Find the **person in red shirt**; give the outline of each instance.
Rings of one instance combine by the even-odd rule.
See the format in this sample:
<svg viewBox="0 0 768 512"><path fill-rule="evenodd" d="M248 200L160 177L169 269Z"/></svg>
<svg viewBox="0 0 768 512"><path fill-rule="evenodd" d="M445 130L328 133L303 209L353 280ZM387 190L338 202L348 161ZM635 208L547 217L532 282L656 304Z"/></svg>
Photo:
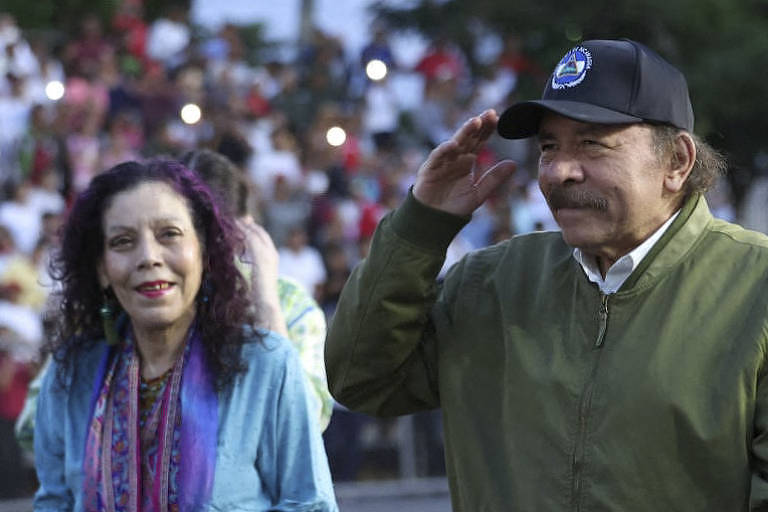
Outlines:
<svg viewBox="0 0 768 512"><path fill-rule="evenodd" d="M32 369L28 363L19 362L3 348L8 344L13 336L12 331L0 325L0 462L0 499L16 498L25 495L28 490L29 483L26 478L27 473L19 469L24 467L21 449L16 440L14 432L14 424L23 407L28 385L32 377Z"/></svg>

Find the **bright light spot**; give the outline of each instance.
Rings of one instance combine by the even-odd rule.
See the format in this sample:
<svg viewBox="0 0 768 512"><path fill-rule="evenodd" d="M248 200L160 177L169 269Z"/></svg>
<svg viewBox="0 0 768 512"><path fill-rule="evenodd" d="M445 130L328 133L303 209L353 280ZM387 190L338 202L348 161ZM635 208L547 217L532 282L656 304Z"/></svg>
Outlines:
<svg viewBox="0 0 768 512"><path fill-rule="evenodd" d="M65 87L63 83L59 81L55 80L47 83L45 89L45 93L48 98L53 101L57 101L63 97L65 93Z"/></svg>
<svg viewBox="0 0 768 512"><path fill-rule="evenodd" d="M388 71L387 66L383 61L376 59L372 59L366 66L366 73L369 78L374 81L378 81L382 79L386 76Z"/></svg>
<svg viewBox="0 0 768 512"><path fill-rule="evenodd" d="M180 112L180 115L183 122L189 125L193 125L200 121L202 114L200 107L197 104L190 103L183 106Z"/></svg>
<svg viewBox="0 0 768 512"><path fill-rule="evenodd" d="M328 143L332 146L337 147L342 145L346 140L346 133L341 127L335 126L329 129L326 134L326 139Z"/></svg>

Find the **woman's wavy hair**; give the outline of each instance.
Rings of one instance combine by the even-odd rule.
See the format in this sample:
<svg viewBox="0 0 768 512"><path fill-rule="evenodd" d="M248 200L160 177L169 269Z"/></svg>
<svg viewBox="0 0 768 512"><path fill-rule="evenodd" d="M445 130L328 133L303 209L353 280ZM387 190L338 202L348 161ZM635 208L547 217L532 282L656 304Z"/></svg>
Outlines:
<svg viewBox="0 0 768 512"><path fill-rule="evenodd" d="M203 266L202 285L197 297L196 325L205 349L207 363L218 389L228 386L236 374L243 370L240 349L250 334L243 327L253 323L247 283L236 267L235 258L243 254L244 238L231 217L218 205L209 189L197 175L178 162L166 159L154 159L142 163L130 162L122 163L95 177L87 189L78 196L63 227L60 247L51 261L50 273L61 284L55 321L57 325L47 348L61 364L62 371L75 363L80 350L90 347L104 338L104 329L100 311L106 297L99 283L96 269L104 252L103 216L116 195L148 182L160 182L168 185L186 200L198 236L202 244Z"/></svg>

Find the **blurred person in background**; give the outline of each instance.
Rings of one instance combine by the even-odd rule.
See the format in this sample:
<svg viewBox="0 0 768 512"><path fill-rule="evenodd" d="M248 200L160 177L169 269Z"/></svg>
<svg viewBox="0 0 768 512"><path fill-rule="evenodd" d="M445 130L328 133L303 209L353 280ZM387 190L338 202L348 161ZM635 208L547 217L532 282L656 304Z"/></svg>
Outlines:
<svg viewBox="0 0 768 512"><path fill-rule="evenodd" d="M323 286L321 297L321 303L326 316L332 318L339 298L344 285L349 277L352 266L349 261L348 252L340 243L332 243L325 246L324 256L324 260L327 276Z"/></svg>
<svg viewBox="0 0 768 512"><path fill-rule="evenodd" d="M36 205L30 199L30 191L33 187L27 180L19 183L11 184L6 187L8 199L0 203L0 223L8 229L13 239L15 249L25 255L31 255L34 249L41 232L41 213Z"/></svg>
<svg viewBox="0 0 768 512"><path fill-rule="evenodd" d="M333 401L328 390L323 358L326 330L325 316L317 303L303 286L293 279L277 274L278 253L268 233L256 223L249 211L250 199L249 187L243 172L224 156L209 150L198 150L185 155L180 159L187 167L198 173L219 198L224 207L231 208L238 224L246 237L246 254L240 267L251 286L255 304L266 304L261 295L266 291L276 293L279 298L280 311L267 313L266 318L274 318L282 325L273 325L272 329L288 337L296 349L315 402L321 431L326 429L331 417ZM256 311L258 315L265 315L265 312Z"/></svg>
<svg viewBox="0 0 768 512"><path fill-rule="evenodd" d="M165 15L155 20L150 26L147 34L146 49L148 57L161 63L167 69L175 69L184 62L191 38L191 30L187 19L188 14L185 8L180 5L170 5L166 10Z"/></svg>
<svg viewBox="0 0 768 512"><path fill-rule="evenodd" d="M242 237L230 216L218 207L209 190L195 173L170 160L151 160L145 163L127 162L98 175L76 201L63 231L61 248L52 267L62 286L56 328L48 347L54 360L44 374L35 418L34 451L40 487L35 496L35 510L111 510L124 507L131 510L267 509L337 511L328 466L298 357L288 341L272 331L248 328L255 323L248 284L234 262L242 250ZM265 311L275 311L279 298L272 292L263 296ZM270 318L264 327L278 325Z"/></svg>
<svg viewBox="0 0 768 512"><path fill-rule="evenodd" d="M2 119L2 129L0 129L0 165L3 171L0 175L0 183L20 182L19 153L23 138L28 128L33 104L25 89L25 78L9 72L0 77L0 81L7 83L8 90L7 94L0 93L0 119Z"/></svg>
<svg viewBox="0 0 768 512"><path fill-rule="evenodd" d="M93 76L97 73L102 61L108 53L114 53L114 48L105 35L101 21L97 14L88 14L81 20L79 37L69 42L64 51L64 66L72 73L81 76Z"/></svg>
<svg viewBox="0 0 768 512"><path fill-rule="evenodd" d="M322 286L325 282L327 276L322 257L317 249L308 244L309 240L306 228L302 225L294 225L289 229L285 243L278 248L280 274L293 278L311 293L313 297L320 297L322 292Z"/></svg>
<svg viewBox="0 0 768 512"><path fill-rule="evenodd" d="M57 108L51 109L39 104L35 104L31 111L29 128L20 144L19 161L22 179L27 181L48 193L59 196L51 201L63 201L68 196L69 186L71 179L70 162L65 141L60 129L61 119Z"/></svg>
<svg viewBox="0 0 768 512"><path fill-rule="evenodd" d="M397 63L389 41L389 34L385 27L378 25L372 29L373 34L371 39L362 49L360 53L360 66L364 70L370 61L374 60L378 60L384 63L390 72L397 68Z"/></svg>
<svg viewBox="0 0 768 512"><path fill-rule="evenodd" d="M263 196L261 210L265 226L277 246L280 247L286 244L293 226L298 225L303 225L307 222L310 215L310 205L305 191L296 187L292 187L286 179L281 176L277 176L274 182L274 186L272 195Z"/></svg>
<svg viewBox="0 0 768 512"><path fill-rule="evenodd" d="M28 385L38 366L38 353L42 340L42 323L40 315L46 291L37 284L38 273L31 256L17 250L9 230L0 223L0 462L0 499L12 498L29 495L33 481L30 461L22 455L20 447L13 434L13 426L22 411Z"/></svg>
<svg viewBox="0 0 768 512"><path fill-rule="evenodd" d="M108 169L120 163L138 159L140 155L134 146L136 139L134 127L131 119L131 115L127 112L118 112L108 120L107 131L102 140L99 155L98 169Z"/></svg>
<svg viewBox="0 0 768 512"><path fill-rule="evenodd" d="M0 499L10 499L28 495L32 479L28 473L29 465L25 462L22 451L14 435L14 423L22 410L28 385L35 371L35 360L29 356L34 355L36 346L40 344L40 337L33 344L23 338L23 332L28 330L22 325L40 321L33 312L20 306L15 306L0 299L0 462Z"/></svg>
<svg viewBox="0 0 768 512"><path fill-rule="evenodd" d="M377 150L383 152L393 151L396 147L396 133L398 129L401 110L400 101L396 92L392 86L390 78L386 77L370 84L363 95L365 104L362 116L363 131L370 135Z"/></svg>
<svg viewBox="0 0 768 512"><path fill-rule="evenodd" d="M112 28L116 32L120 47L125 53L123 57L130 60L127 64L132 67L145 65L147 60L146 48L148 27L143 15L143 0L122 0L117 6L111 21Z"/></svg>
<svg viewBox="0 0 768 512"><path fill-rule="evenodd" d="M251 180L258 188L263 197L268 198L273 196L275 184L278 177L285 181L287 186L294 189L300 186L303 178L300 160L299 147L296 138L287 126L278 126L273 129L270 138L270 148L255 153L250 160L248 169Z"/></svg>

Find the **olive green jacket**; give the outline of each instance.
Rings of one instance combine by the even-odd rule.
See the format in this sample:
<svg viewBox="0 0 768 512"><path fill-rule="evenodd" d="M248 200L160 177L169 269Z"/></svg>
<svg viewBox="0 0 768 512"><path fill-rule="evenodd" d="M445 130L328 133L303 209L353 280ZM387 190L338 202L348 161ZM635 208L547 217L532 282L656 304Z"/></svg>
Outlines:
<svg viewBox="0 0 768 512"><path fill-rule="evenodd" d="M470 254L451 269L442 286L434 283L449 242L467 220L425 207L412 197L380 223L368 258L354 271L343 292L325 347L330 389L339 402L355 410L378 415L399 415L430 408L442 407L449 481L454 512L517 511L740 511L768 507L768 387L765 364L768 339L768 238L712 217L704 199L696 195L617 293L605 296L587 278L559 233L538 233L518 237Z"/></svg>

